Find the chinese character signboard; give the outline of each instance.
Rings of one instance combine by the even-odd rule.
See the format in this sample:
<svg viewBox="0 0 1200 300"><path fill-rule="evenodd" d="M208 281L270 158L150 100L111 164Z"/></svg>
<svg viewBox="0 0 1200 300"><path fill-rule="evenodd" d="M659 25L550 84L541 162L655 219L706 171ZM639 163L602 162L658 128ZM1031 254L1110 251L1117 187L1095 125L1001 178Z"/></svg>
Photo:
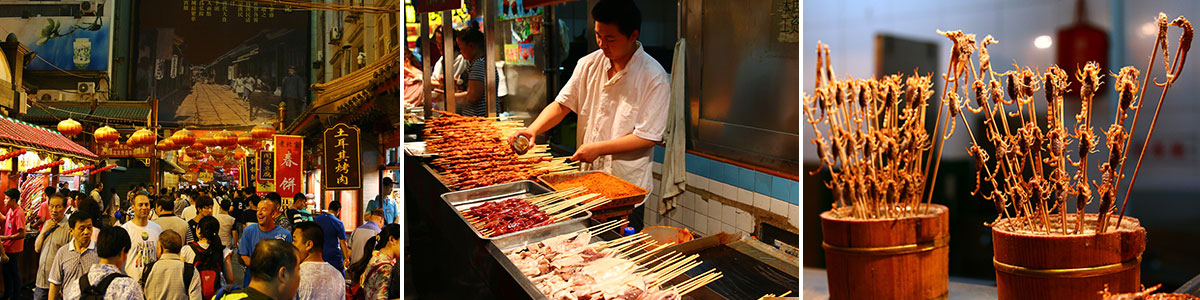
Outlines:
<svg viewBox="0 0 1200 300"><path fill-rule="evenodd" d="M275 161L274 152L270 151L258 151L258 163L257 167L258 173L257 179L261 181L273 181L275 177Z"/></svg>
<svg viewBox="0 0 1200 300"><path fill-rule="evenodd" d="M102 144L97 146L99 148L96 152L100 157L107 158L151 158L152 154L153 146L137 147L132 147L127 144Z"/></svg>
<svg viewBox="0 0 1200 300"><path fill-rule="evenodd" d="M303 136L279 135L274 135L274 141L276 158L274 164L276 192L280 194L281 197L289 199L302 191L303 175Z"/></svg>
<svg viewBox="0 0 1200 300"><path fill-rule="evenodd" d="M241 182L244 187L254 186L254 183L257 182L256 178L257 174L256 157L254 156L247 156L243 162L243 168L240 170Z"/></svg>
<svg viewBox="0 0 1200 300"><path fill-rule="evenodd" d="M335 126L324 131L324 152L322 173L324 177L323 181L325 189L334 190L356 189L361 188L361 156L359 139L360 131L356 126L350 126L340 122Z"/></svg>

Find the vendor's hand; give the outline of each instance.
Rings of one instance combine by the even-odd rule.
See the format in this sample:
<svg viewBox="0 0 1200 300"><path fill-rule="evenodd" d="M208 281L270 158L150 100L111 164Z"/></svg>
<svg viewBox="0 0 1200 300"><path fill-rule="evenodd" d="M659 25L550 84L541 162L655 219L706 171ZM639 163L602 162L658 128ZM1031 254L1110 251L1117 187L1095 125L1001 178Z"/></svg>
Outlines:
<svg viewBox="0 0 1200 300"><path fill-rule="evenodd" d="M602 154L597 144L595 143L588 143L590 144L585 144L576 149L575 153L571 158L572 161L580 161L590 163Z"/></svg>
<svg viewBox="0 0 1200 300"><path fill-rule="evenodd" d="M535 135L533 131L527 128L520 130L516 131L509 135L507 142L512 145L519 137L523 136L530 140L531 145Z"/></svg>
<svg viewBox="0 0 1200 300"><path fill-rule="evenodd" d="M58 224L57 220L50 219L45 222L45 226L43 227L43 231L45 231L49 229L50 228L56 228L54 227Z"/></svg>

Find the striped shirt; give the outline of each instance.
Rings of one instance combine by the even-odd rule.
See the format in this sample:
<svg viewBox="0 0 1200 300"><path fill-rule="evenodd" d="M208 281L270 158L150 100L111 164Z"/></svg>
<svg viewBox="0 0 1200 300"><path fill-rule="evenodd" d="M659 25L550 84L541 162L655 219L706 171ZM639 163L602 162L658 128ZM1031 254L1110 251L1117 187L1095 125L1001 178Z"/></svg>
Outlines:
<svg viewBox="0 0 1200 300"><path fill-rule="evenodd" d="M483 56L467 62L467 72L460 73L460 79L467 83L461 88L466 89L469 85L469 81L477 81L486 83L486 60ZM486 100L488 90L481 94L479 98L473 100L467 104L463 104L460 110L462 115L467 116L487 116L487 107ZM496 102L496 112L503 111L500 105L499 101Z"/></svg>
<svg viewBox="0 0 1200 300"><path fill-rule="evenodd" d="M50 265L55 262L56 256L62 246L67 245L71 240L70 229L66 220L61 220L43 236L39 256L39 265ZM50 289L51 284L48 280L51 268L38 268L35 284L38 288ZM43 226L49 225L45 223Z"/></svg>
<svg viewBox="0 0 1200 300"><path fill-rule="evenodd" d="M91 266L98 263L99 259L93 244L82 253L79 252L75 249L73 240L58 250L53 263L50 265L49 283L65 287L69 283L77 282L78 278L87 272Z"/></svg>

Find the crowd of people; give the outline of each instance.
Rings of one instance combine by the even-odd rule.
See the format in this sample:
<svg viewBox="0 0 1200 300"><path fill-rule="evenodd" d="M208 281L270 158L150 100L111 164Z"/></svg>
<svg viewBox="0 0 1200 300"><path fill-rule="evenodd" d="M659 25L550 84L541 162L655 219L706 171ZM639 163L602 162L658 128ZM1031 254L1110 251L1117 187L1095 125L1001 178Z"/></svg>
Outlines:
<svg viewBox="0 0 1200 300"><path fill-rule="evenodd" d="M218 186L175 190L154 190L143 184L131 188L124 201L114 193L108 199L96 193L106 190L98 186L95 194L47 186L29 227L37 231L32 253L24 252L26 214L18 203L22 193L13 188L5 192L5 201L0 204L0 253L4 290L3 299L16 299L22 291L21 284L17 262L21 259L38 259L38 268L33 293L35 299L395 299L400 298L399 268L391 268L399 257L402 239L393 195L380 195L368 201L363 224L348 235L340 216L341 204L336 200L328 202L324 210L309 210L309 197L300 193L286 200L276 193L257 194L254 190ZM389 179L384 182L387 191L392 185ZM235 272L235 266L243 268L243 272Z"/></svg>

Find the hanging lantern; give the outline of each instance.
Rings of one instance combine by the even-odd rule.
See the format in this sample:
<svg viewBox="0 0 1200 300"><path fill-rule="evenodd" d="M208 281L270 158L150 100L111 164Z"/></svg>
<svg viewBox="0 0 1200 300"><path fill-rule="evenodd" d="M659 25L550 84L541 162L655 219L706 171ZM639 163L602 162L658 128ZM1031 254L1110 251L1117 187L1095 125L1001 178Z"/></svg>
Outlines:
<svg viewBox="0 0 1200 300"><path fill-rule="evenodd" d="M77 135L82 132L82 125L78 122L70 118L69 118L58 123L57 128L60 133L65 136L70 137Z"/></svg>
<svg viewBox="0 0 1200 300"><path fill-rule="evenodd" d="M196 155L192 156L195 158L199 160L200 160L204 159L208 157L208 154L204 152L200 151L197 151Z"/></svg>
<svg viewBox="0 0 1200 300"><path fill-rule="evenodd" d="M218 145L227 148L238 144L238 136L232 132L227 130L222 130L215 135Z"/></svg>
<svg viewBox="0 0 1200 300"><path fill-rule="evenodd" d="M252 152L250 153L254 153L256 151L261 149L262 147L262 142L259 140L255 140L253 144L249 148Z"/></svg>
<svg viewBox="0 0 1200 300"><path fill-rule="evenodd" d="M236 159L241 160L245 158L246 156L246 151L241 148L238 148L233 151L233 157Z"/></svg>
<svg viewBox="0 0 1200 300"><path fill-rule="evenodd" d="M153 145L156 138L156 136L154 132L148 129L143 128L138 130L132 134L129 140L129 145L135 147L148 146Z"/></svg>
<svg viewBox="0 0 1200 300"><path fill-rule="evenodd" d="M96 142L99 143L104 144L116 142L119 138L119 134L116 129L108 126L103 126L95 131L93 135Z"/></svg>
<svg viewBox="0 0 1200 300"><path fill-rule="evenodd" d="M237 144L243 147L251 147L255 141L255 139L251 134L250 132L243 132L237 136Z"/></svg>
<svg viewBox="0 0 1200 300"><path fill-rule="evenodd" d="M157 143L155 148L160 151L168 151L173 150L174 144L170 139L165 139Z"/></svg>
<svg viewBox="0 0 1200 300"><path fill-rule="evenodd" d="M196 158L199 153L199 150L192 148L189 147L189 148L185 150L185 154L189 157L194 158Z"/></svg>
<svg viewBox="0 0 1200 300"><path fill-rule="evenodd" d="M226 150L223 149L218 147L219 148L214 148L213 150L209 151L209 155L214 158L214 159L219 160L223 159L227 154Z"/></svg>
<svg viewBox="0 0 1200 300"><path fill-rule="evenodd" d="M204 145L198 141L196 141L189 146L187 147L191 150L195 150L198 151L205 150L205 145Z"/></svg>
<svg viewBox="0 0 1200 300"><path fill-rule="evenodd" d="M209 147L218 146L217 141L217 140L214 133L210 132L203 136L198 139L199 143L203 144L205 147Z"/></svg>
<svg viewBox="0 0 1200 300"><path fill-rule="evenodd" d="M175 132L172 137L178 145L185 146L193 144L196 140L195 134L187 129L183 129Z"/></svg>
<svg viewBox="0 0 1200 300"><path fill-rule="evenodd" d="M276 132L273 127L262 125L260 125L255 127L251 130L251 134L253 138L262 140L265 139L271 139Z"/></svg>

